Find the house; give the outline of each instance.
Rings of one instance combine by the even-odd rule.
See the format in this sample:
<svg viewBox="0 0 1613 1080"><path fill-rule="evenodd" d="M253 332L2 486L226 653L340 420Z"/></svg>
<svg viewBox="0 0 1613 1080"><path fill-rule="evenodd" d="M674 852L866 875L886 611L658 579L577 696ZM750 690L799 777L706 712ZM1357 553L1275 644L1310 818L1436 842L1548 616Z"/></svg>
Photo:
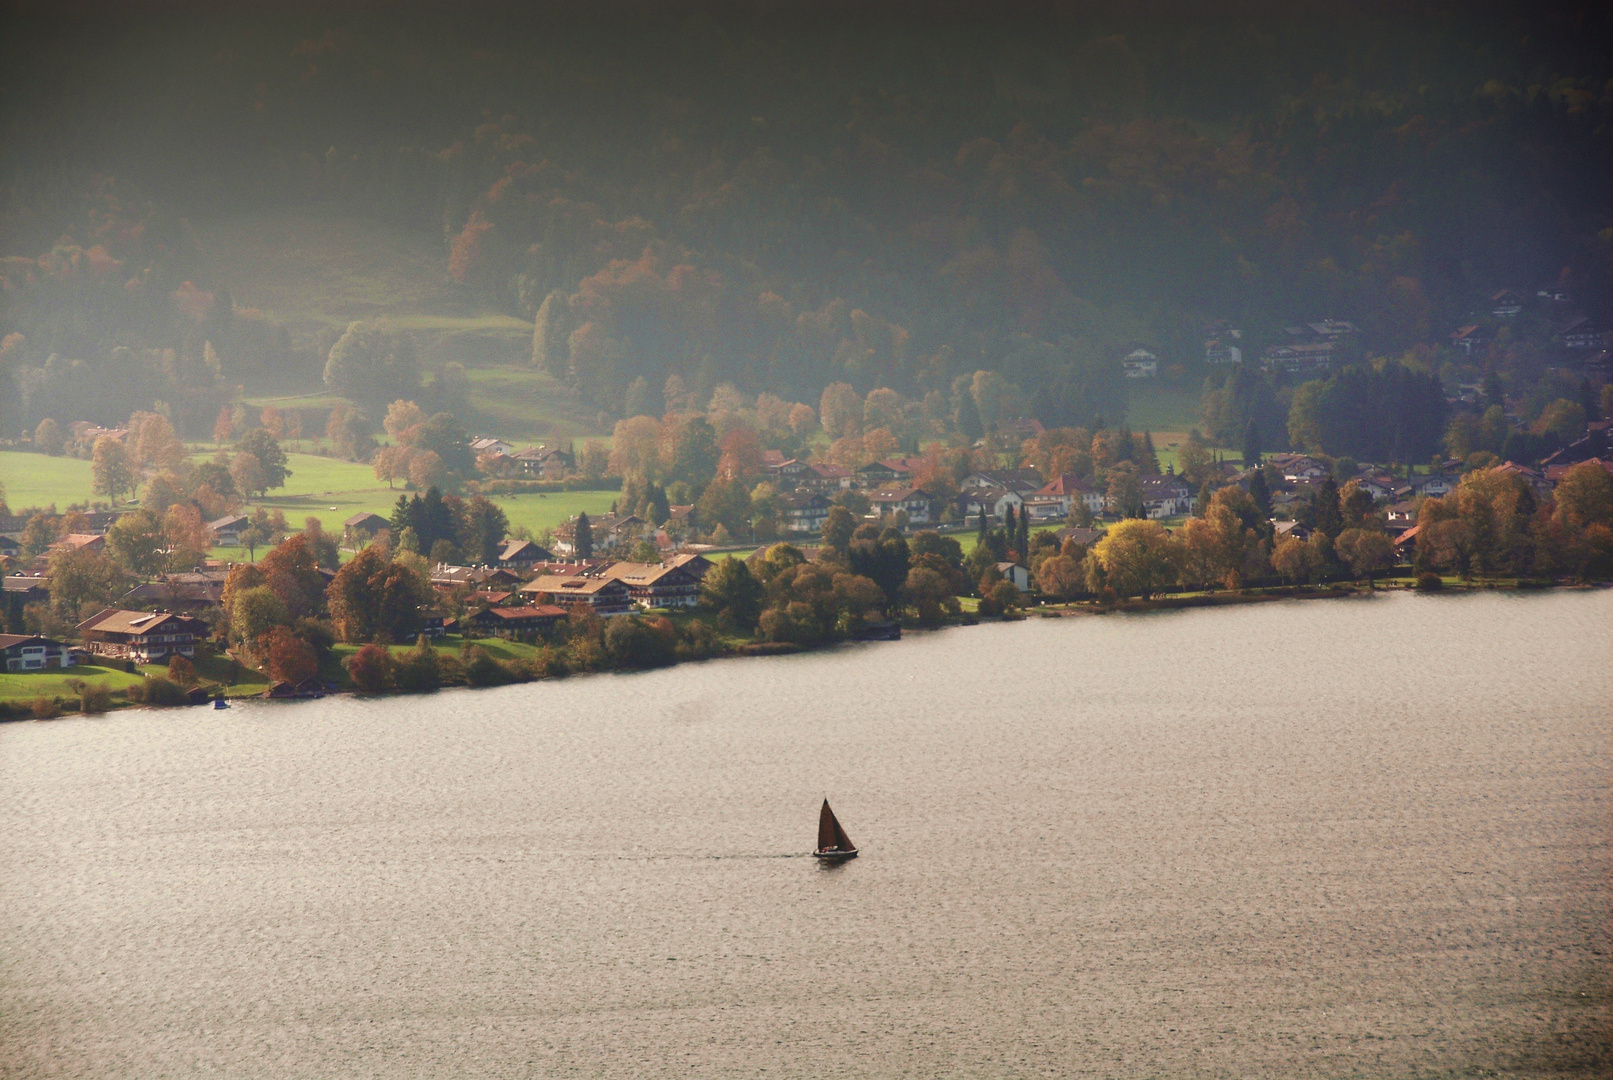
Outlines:
<svg viewBox="0 0 1613 1080"><path fill-rule="evenodd" d="M1138 347L1126 354L1122 359L1121 363L1124 376L1129 379L1153 378L1158 374L1158 356L1145 348Z"/></svg>
<svg viewBox="0 0 1613 1080"><path fill-rule="evenodd" d="M554 557L553 553L529 540L512 539L505 542L497 557L497 563L500 568L511 570L525 570L537 563L551 561Z"/></svg>
<svg viewBox="0 0 1613 1080"><path fill-rule="evenodd" d="M181 575L171 575L162 581L144 583L135 587L118 601L135 609L158 609L197 613L209 607L222 604L223 580L180 580ZM201 578L201 575L182 575L191 578Z"/></svg>
<svg viewBox="0 0 1613 1080"><path fill-rule="evenodd" d="M107 608L81 623L76 628L80 637L94 654L135 660L141 663L152 663L176 655L192 657L196 640L206 638L208 625L199 618L164 612L135 611Z"/></svg>
<svg viewBox="0 0 1613 1080"><path fill-rule="evenodd" d="M999 488L1016 491L1022 493L1034 492L1043 486L1044 481L1040 473L1033 469L1022 468L982 471L971 474L962 480L960 488Z"/></svg>
<svg viewBox="0 0 1613 1080"><path fill-rule="evenodd" d="M571 576L542 575L521 586L519 591L540 602L567 605L583 604L597 614L604 615L624 613L631 609L632 603L630 591L623 583L611 577L591 573L587 575Z"/></svg>
<svg viewBox="0 0 1613 1080"><path fill-rule="evenodd" d="M19 609L26 604L48 602L50 598L47 580L43 574L13 574L0 579L0 587L8 603L16 604Z"/></svg>
<svg viewBox="0 0 1613 1080"><path fill-rule="evenodd" d="M1613 475L1613 459L1604 459L1592 457L1583 462L1578 462L1571 464L1559 464L1548 467L1545 474L1546 480L1553 485L1559 482L1568 471L1579 464L1588 463L1595 465Z"/></svg>
<svg viewBox="0 0 1613 1080"><path fill-rule="evenodd" d="M1486 343L1483 333L1477 325L1466 325L1458 328L1448 336L1452 347L1460 349L1469 356L1482 347Z"/></svg>
<svg viewBox="0 0 1613 1080"><path fill-rule="evenodd" d="M1613 423L1604 420L1594 421L1587 425L1587 433L1565 447L1553 452L1543 459L1540 465L1548 471L1558 466L1567 466L1596 458L1604 461L1613 458Z"/></svg>
<svg viewBox="0 0 1613 1080"><path fill-rule="evenodd" d="M367 533L371 535L377 534L383 530L389 530L391 526L390 520L375 513L363 512L352 515L344 521L344 531L350 533Z"/></svg>
<svg viewBox="0 0 1613 1080"><path fill-rule="evenodd" d="M49 550L53 552L86 550L99 553L105 550L105 534L98 534L74 533L66 536L57 541L50 546Z"/></svg>
<svg viewBox="0 0 1613 1080"><path fill-rule="evenodd" d="M510 461L524 476L552 480L562 479L574 466L573 455L560 449L544 446L525 448L510 455Z"/></svg>
<svg viewBox="0 0 1613 1080"><path fill-rule="evenodd" d="M828 492L849 489L852 485L853 478L851 470L844 466L831 463L811 463L796 479L797 486Z"/></svg>
<svg viewBox="0 0 1613 1080"><path fill-rule="evenodd" d="M807 462L797 459L783 459L779 451L767 451L764 455L764 468L779 490L789 490L800 485L812 468ZM767 460L778 457L777 461Z"/></svg>
<svg viewBox="0 0 1613 1080"><path fill-rule="evenodd" d="M1017 562L998 562L994 566L1002 578L1015 586L1022 593L1030 592L1030 576L1028 568Z"/></svg>
<svg viewBox="0 0 1613 1080"><path fill-rule="evenodd" d="M1406 500L1391 504L1385 510L1387 523L1392 526L1408 526L1416 522L1420 506L1420 500Z"/></svg>
<svg viewBox="0 0 1613 1080"><path fill-rule="evenodd" d="M474 455L480 456L486 454L498 457L506 457L511 455L514 449L512 445L496 438L488 437L477 437L470 442L470 448Z"/></svg>
<svg viewBox="0 0 1613 1080"><path fill-rule="evenodd" d="M620 562L606 567L602 573L626 586L634 604L646 608L694 607L699 603L700 576L681 565L673 562L646 563Z"/></svg>
<svg viewBox="0 0 1613 1080"><path fill-rule="evenodd" d="M1497 472L1518 477L1531 491L1537 499L1546 498L1552 491L1555 485L1538 470L1509 461L1494 467Z"/></svg>
<svg viewBox="0 0 1613 1080"><path fill-rule="evenodd" d="M20 538L9 535L0 535L0 557L18 557L21 552Z"/></svg>
<svg viewBox="0 0 1613 1080"><path fill-rule="evenodd" d="M813 533L821 530L833 504L820 492L813 490L799 490L779 497L779 504L785 530L794 533Z"/></svg>
<svg viewBox="0 0 1613 1080"><path fill-rule="evenodd" d="M520 584L521 578L511 571L500 568L458 566L439 562L430 570L429 583L434 587L446 589L461 587L473 587L485 590L513 589Z"/></svg>
<svg viewBox="0 0 1613 1080"><path fill-rule="evenodd" d="M1162 476L1144 476L1140 481L1143 509L1148 518L1155 519L1191 513L1196 496L1193 486L1183 477L1174 475Z"/></svg>
<svg viewBox="0 0 1613 1080"><path fill-rule="evenodd" d="M912 470L906 467L905 462L889 459L865 464L854 471L857 486L868 488L878 488L895 482L902 481L911 475Z"/></svg>
<svg viewBox="0 0 1613 1080"><path fill-rule="evenodd" d="M1456 490L1460 481L1460 477L1443 473L1431 473L1426 475L1415 477L1412 482L1412 490L1417 496L1428 497L1442 497Z"/></svg>
<svg viewBox="0 0 1613 1080"><path fill-rule="evenodd" d="M0 657L3 661L3 670L10 672L21 672L72 667L71 647L65 643L37 635L0 634Z"/></svg>
<svg viewBox="0 0 1613 1080"><path fill-rule="evenodd" d="M1331 366L1335 347L1332 341L1279 344L1268 347L1262 352L1262 366L1265 371L1295 374L1323 370Z"/></svg>
<svg viewBox="0 0 1613 1080"><path fill-rule="evenodd" d="M313 675L296 683L276 680L260 695L265 698L280 700L318 699L335 692L333 687Z"/></svg>
<svg viewBox="0 0 1613 1080"><path fill-rule="evenodd" d="M1358 489L1364 491L1375 500L1391 498L1400 485L1396 479L1375 471L1363 470L1349 479L1356 483Z"/></svg>
<svg viewBox="0 0 1613 1080"><path fill-rule="evenodd" d="M675 555L666 561L672 565L682 568L691 574L698 580L702 580L715 564L701 554L691 552Z"/></svg>
<svg viewBox="0 0 1613 1080"><path fill-rule="evenodd" d="M1022 442L1029 439L1041 437L1046 434L1046 427L1035 417L1022 418L1004 421L999 426L999 433L1004 436L1018 439ZM923 459L911 458L908 460L916 471Z"/></svg>
<svg viewBox="0 0 1613 1080"><path fill-rule="evenodd" d="M1303 454L1290 454L1285 453L1270 455L1268 462L1279 470L1286 481L1292 482L1325 478L1332 472L1325 463Z"/></svg>
<svg viewBox="0 0 1613 1080"><path fill-rule="evenodd" d="M957 499L958 515L966 521L974 521L983 511L989 520L998 521L1004 520L1009 507L1013 507L1016 515L1024 504L1028 493L1023 494L1019 491L1001 488L964 487L960 489Z"/></svg>
<svg viewBox="0 0 1613 1080"><path fill-rule="evenodd" d="M213 541L216 546L232 547L240 545L240 534L250 526L250 521L245 515L231 514L209 523L207 527L213 536Z"/></svg>
<svg viewBox="0 0 1613 1080"><path fill-rule="evenodd" d="M1022 512L1029 515L1030 520L1034 523L1041 524L1053 521L1060 521L1068 516L1068 500L1059 496L1035 493L1023 496Z"/></svg>
<svg viewBox="0 0 1613 1080"><path fill-rule="evenodd" d="M1090 513L1097 514L1103 512L1105 500L1104 493L1096 489L1091 482L1071 474L1062 474L1055 477L1032 494L1032 500L1048 496L1057 498L1062 506L1062 516L1067 516L1077 504L1083 505Z"/></svg>
<svg viewBox="0 0 1613 1080"><path fill-rule="evenodd" d="M1306 327L1314 337L1329 340L1337 339L1345 336L1360 333L1359 327L1349 321L1330 318L1306 323Z"/></svg>
<svg viewBox="0 0 1613 1080"><path fill-rule="evenodd" d="M649 538L654 532L654 525L635 515L619 516L613 513L602 515L590 521L594 552L609 551L622 546L630 547L640 540ZM554 552L564 555L574 555L576 550L574 540L577 518L572 518L556 527L554 531Z"/></svg>
<svg viewBox="0 0 1613 1080"><path fill-rule="evenodd" d="M1229 364L1241 364L1243 359L1241 344L1241 330L1228 330L1226 335L1207 338L1204 342L1204 361L1206 365L1215 366Z"/></svg>
<svg viewBox="0 0 1613 1080"><path fill-rule="evenodd" d="M1525 301L1524 297L1519 293L1511 289L1503 288L1491 294L1488 300L1488 305L1492 316L1499 319L1513 318L1522 312Z"/></svg>
<svg viewBox="0 0 1613 1080"><path fill-rule="evenodd" d="M1603 329L1598 324L1587 316L1579 315L1561 321L1553 328L1555 340L1564 348L1573 350L1592 349L1599 349L1605 346Z"/></svg>
<svg viewBox="0 0 1613 1080"><path fill-rule="evenodd" d="M932 501L930 495L923 490L904 485L894 485L880 488L869 495L870 504L883 515L893 515L899 512L906 513L909 524L928 524L932 518Z"/></svg>
<svg viewBox="0 0 1613 1080"><path fill-rule="evenodd" d="M1105 534L1103 530L1070 526L1057 530L1054 535L1061 545L1072 540L1081 548L1089 548L1103 538Z"/></svg>
<svg viewBox="0 0 1613 1080"><path fill-rule="evenodd" d="M540 604L531 606L509 607L491 607L465 618L463 622L467 631L477 636L510 638L519 633L547 632L569 615L565 608L549 604Z"/></svg>
<svg viewBox="0 0 1613 1080"><path fill-rule="evenodd" d="M1311 530L1300 522L1293 520L1279 520L1273 522L1274 532L1274 539L1279 540L1287 537L1291 537L1302 542L1308 541L1311 535Z"/></svg>

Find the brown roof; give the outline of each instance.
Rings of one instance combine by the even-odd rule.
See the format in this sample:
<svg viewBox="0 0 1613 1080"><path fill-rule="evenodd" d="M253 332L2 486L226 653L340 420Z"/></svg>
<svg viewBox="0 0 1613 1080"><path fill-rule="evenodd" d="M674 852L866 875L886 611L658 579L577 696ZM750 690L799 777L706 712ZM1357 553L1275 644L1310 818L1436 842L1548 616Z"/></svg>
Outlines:
<svg viewBox="0 0 1613 1080"><path fill-rule="evenodd" d="M536 605L519 607L494 607L486 609L482 614L505 620L522 621L538 618L564 618L568 613L566 609L553 605Z"/></svg>
<svg viewBox="0 0 1613 1080"><path fill-rule="evenodd" d="M619 589L626 588L614 578L603 576L574 576L540 575L521 587L519 591L526 593L548 593L556 595L591 595L611 587Z"/></svg>
<svg viewBox="0 0 1613 1080"><path fill-rule="evenodd" d="M175 625L170 629L196 631L197 626L203 625L200 620L172 613L123 610L107 608L79 624L76 629L81 632L116 633L135 635L147 634L171 620L175 620Z"/></svg>
<svg viewBox="0 0 1613 1080"><path fill-rule="evenodd" d="M606 567L603 571L604 575L635 586L653 585L669 574L682 571L683 567L675 562L647 563L619 562Z"/></svg>
<svg viewBox="0 0 1613 1080"><path fill-rule="evenodd" d="M0 634L0 651L16 645L34 641L41 642L49 646L59 647L64 643L38 635Z"/></svg>

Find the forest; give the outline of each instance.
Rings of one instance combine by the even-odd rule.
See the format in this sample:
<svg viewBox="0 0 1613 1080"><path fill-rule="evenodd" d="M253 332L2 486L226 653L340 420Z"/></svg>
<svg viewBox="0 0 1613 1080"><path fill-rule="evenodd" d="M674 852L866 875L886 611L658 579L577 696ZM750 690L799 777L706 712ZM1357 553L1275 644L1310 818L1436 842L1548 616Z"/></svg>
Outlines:
<svg viewBox="0 0 1613 1080"><path fill-rule="evenodd" d="M1274 3L1168 4L930 5L621 3L572 9L417 5L7 5L0 138L1 436L26 437L44 418L119 423L135 408L163 412L185 437L203 437L241 394L328 388L378 413L400 397L464 416L463 369L418 361L404 344L357 374L347 346L371 329L302 333L233 298L230 281L206 278L190 221L267 207L313 206L431 236L451 287L533 324L528 362L558 380L605 421L700 409L722 385L809 403L839 383L861 396L887 388L950 430L1033 417L1048 426L1104 427L1128 410L1119 356L1140 343L1159 355L1164 376L1205 391L1203 424L1228 446L1256 419L1268 444L1425 463L1445 434L1443 391L1488 372L1514 396L1569 400L1523 321L1476 359L1445 340L1497 288L1553 283L1596 310L1613 270L1613 61L1602 47L1613 19L1605 5L1555 0L1533 4ZM1318 380L1205 369L1206 327L1241 325L1250 358L1295 321L1347 318L1362 331L1356 369ZM962 418L958 385L983 371L1001 381L993 416ZM1361 414L1397 416L1390 430L1361 432Z"/></svg>

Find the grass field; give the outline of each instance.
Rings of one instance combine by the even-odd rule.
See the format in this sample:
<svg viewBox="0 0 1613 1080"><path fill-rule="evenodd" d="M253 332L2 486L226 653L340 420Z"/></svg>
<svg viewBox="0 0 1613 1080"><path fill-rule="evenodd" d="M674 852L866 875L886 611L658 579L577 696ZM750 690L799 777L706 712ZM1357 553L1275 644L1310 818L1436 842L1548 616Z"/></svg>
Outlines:
<svg viewBox="0 0 1613 1080"><path fill-rule="evenodd" d="M8 672L0 673L0 701L30 701L38 696L78 698L77 692L68 685L71 680L82 680L91 684L106 684L114 693L142 681L142 676L117 669L95 665L81 665L69 668L28 673Z"/></svg>
<svg viewBox="0 0 1613 1080"><path fill-rule="evenodd" d="M12 451L0 451L0 484L4 485L6 503L15 510L56 505L60 511L75 503L88 503L100 497L93 496L91 462L78 459Z"/></svg>

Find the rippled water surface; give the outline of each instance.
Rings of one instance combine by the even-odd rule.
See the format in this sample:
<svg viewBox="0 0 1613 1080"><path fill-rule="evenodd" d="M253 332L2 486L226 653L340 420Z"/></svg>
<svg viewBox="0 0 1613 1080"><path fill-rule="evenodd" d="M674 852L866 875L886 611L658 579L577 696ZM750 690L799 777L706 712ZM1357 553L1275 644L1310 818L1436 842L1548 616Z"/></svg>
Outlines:
<svg viewBox="0 0 1613 1080"><path fill-rule="evenodd" d="M1609 1074L1613 592L1353 600L983 626L799 657L735 661L478 692L114 715L0 727L0 1076L1167 1075ZM826 794L864 856L835 869L805 857Z"/></svg>

